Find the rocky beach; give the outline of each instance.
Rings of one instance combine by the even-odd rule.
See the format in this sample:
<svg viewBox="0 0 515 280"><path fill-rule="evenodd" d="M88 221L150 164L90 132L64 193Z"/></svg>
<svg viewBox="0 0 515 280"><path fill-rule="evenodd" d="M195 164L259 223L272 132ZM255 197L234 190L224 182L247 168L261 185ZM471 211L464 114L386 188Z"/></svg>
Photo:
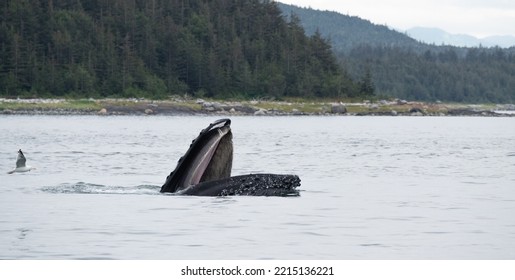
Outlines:
<svg viewBox="0 0 515 280"><path fill-rule="evenodd" d="M173 97L166 100L153 100L132 98L126 99L0 99L0 114L35 115L104 115L108 116L115 115L209 115L232 116L246 115L253 116L321 115L372 116L483 116L488 117L515 116L515 105L511 104L453 104L437 102L433 103L413 102L398 99L388 100L354 102L302 101L283 101L261 100L235 101L208 100L184 97Z"/></svg>

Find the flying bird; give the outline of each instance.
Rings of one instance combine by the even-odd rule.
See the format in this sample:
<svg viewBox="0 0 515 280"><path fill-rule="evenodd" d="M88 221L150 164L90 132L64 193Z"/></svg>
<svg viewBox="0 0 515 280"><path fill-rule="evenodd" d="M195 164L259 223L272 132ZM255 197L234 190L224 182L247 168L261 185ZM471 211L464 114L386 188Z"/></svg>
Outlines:
<svg viewBox="0 0 515 280"><path fill-rule="evenodd" d="M16 168L15 168L11 171L8 172L8 174L11 174L17 172L27 172L32 170L36 168L26 165L26 159L21 149L18 152L16 164Z"/></svg>

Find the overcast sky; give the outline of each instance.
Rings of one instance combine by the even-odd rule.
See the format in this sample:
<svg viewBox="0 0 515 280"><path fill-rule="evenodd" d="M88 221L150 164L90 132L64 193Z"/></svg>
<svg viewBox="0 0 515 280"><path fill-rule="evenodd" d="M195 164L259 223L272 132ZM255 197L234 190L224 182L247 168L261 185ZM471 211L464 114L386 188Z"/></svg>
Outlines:
<svg viewBox="0 0 515 280"><path fill-rule="evenodd" d="M310 7L315 9L335 11L369 20L374 23L387 25L388 27L400 30L404 30L414 27L437 27L454 34L469 34L480 38L493 35L515 35L515 0L276 0L285 3L305 7Z"/></svg>

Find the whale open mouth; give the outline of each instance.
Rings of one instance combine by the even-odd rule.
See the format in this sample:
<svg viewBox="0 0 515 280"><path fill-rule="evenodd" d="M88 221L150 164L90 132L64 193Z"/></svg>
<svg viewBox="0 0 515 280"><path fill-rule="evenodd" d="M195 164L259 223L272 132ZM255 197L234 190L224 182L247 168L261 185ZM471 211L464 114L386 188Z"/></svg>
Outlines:
<svg viewBox="0 0 515 280"><path fill-rule="evenodd" d="M166 183L161 187L161 192L177 192L202 182L211 181L227 178L231 175L233 152L232 135L230 125L231 121L228 119L221 119L209 125L206 129L202 130L199 136L193 141L185 155L179 160L175 169L167 178Z"/></svg>
<svg viewBox="0 0 515 280"><path fill-rule="evenodd" d="M296 175L266 174L250 174L231 177L233 154L232 132L230 126L231 122L228 118L215 121L203 130L197 138L193 141L185 155L179 160L175 169L170 173L160 191L185 195L212 196L243 195L252 196L298 196L299 192L295 189L300 185L300 178Z"/></svg>

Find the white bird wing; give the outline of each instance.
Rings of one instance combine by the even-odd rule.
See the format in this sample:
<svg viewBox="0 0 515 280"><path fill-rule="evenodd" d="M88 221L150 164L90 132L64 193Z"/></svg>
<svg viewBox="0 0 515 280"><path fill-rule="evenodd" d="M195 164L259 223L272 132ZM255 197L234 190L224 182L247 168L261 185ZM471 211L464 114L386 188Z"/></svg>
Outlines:
<svg viewBox="0 0 515 280"><path fill-rule="evenodd" d="M25 167L26 163L26 159L24 155L20 149L18 152L18 154L16 164L16 168Z"/></svg>

